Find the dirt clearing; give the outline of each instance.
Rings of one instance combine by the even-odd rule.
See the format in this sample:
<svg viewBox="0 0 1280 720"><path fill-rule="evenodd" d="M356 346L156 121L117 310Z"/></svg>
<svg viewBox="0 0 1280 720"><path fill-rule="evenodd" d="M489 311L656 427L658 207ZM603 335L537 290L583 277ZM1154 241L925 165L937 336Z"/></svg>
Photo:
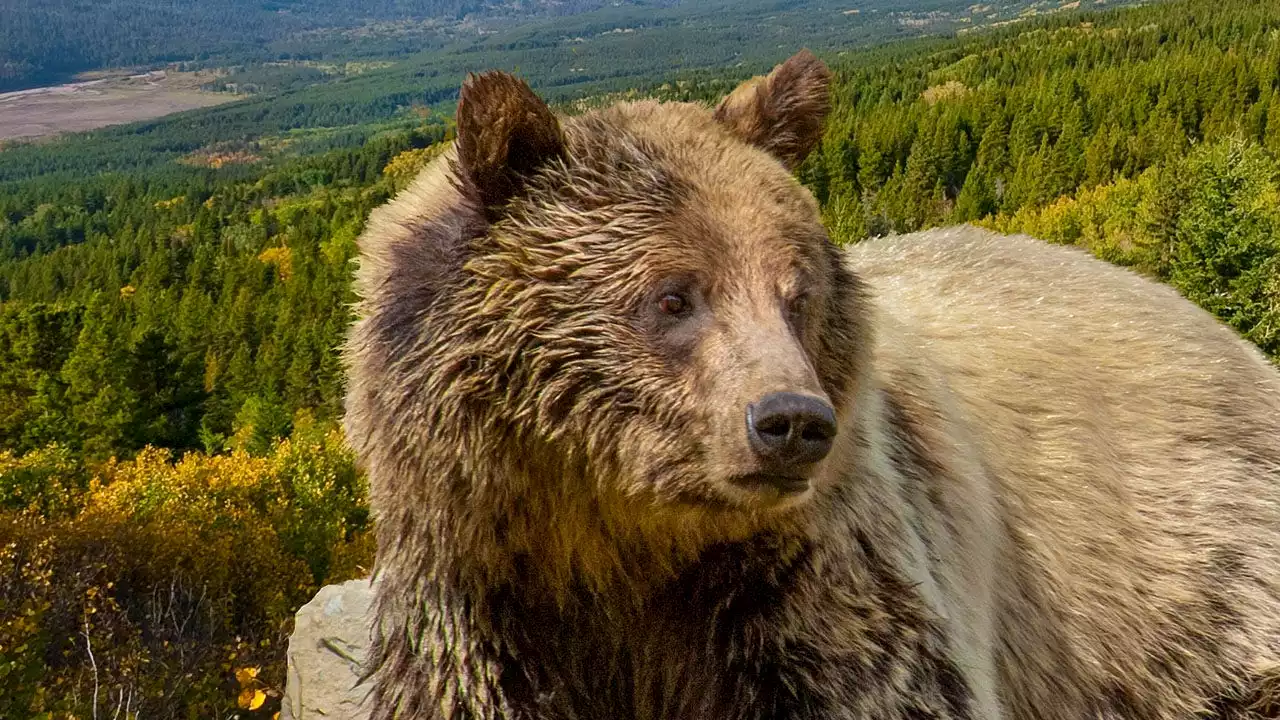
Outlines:
<svg viewBox="0 0 1280 720"><path fill-rule="evenodd" d="M105 126L149 119L180 111L224 103L237 99L235 95L200 91L199 86L216 78L212 72L186 73L160 70L147 73L123 76L112 76L61 85L0 94L0 140L31 139L67 132L83 131Z"/></svg>

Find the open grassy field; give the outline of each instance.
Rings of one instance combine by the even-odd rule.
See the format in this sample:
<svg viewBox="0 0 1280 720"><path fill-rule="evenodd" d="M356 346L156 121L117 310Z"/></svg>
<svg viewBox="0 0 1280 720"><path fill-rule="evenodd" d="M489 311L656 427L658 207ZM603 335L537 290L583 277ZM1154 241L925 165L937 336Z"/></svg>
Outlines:
<svg viewBox="0 0 1280 720"><path fill-rule="evenodd" d="M73 83L0 94L0 140L29 139L155 118L176 112L224 103L236 99L232 94L201 91L199 86L216 78L213 72L178 72L160 70L139 74L98 74Z"/></svg>

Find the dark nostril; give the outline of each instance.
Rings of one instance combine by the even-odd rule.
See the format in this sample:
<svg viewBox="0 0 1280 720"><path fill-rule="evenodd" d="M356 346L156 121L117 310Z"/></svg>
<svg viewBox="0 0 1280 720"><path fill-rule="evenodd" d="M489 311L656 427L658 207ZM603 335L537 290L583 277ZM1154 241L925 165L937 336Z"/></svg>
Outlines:
<svg viewBox="0 0 1280 720"><path fill-rule="evenodd" d="M760 459L771 465L796 465L816 462L826 456L830 450L836 433L834 410L828 403L816 397L794 393L772 393L747 407L748 436L752 449Z"/></svg>
<svg viewBox="0 0 1280 720"><path fill-rule="evenodd" d="M784 415L776 415L763 418L758 421L755 426L757 432L766 435L777 436L784 439L789 434L791 427L790 419Z"/></svg>
<svg viewBox="0 0 1280 720"><path fill-rule="evenodd" d="M832 434L830 427L822 423L810 423L804 425L801 436L803 440L812 441L822 441L830 438Z"/></svg>

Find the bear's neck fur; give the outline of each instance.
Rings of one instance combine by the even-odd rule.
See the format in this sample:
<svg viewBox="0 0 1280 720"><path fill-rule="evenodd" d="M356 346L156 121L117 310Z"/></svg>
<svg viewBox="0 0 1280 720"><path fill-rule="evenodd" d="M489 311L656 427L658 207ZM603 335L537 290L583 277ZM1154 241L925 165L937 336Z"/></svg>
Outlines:
<svg viewBox="0 0 1280 720"><path fill-rule="evenodd" d="M418 577L449 578L456 586L480 591L506 585L530 602L568 608L610 602L618 612L636 610L667 589L711 550L766 537L791 546L807 542L811 508L775 514L738 511L694 505L656 507L652 497L624 497L604 478L595 477L549 448L534 449L524 443L489 454L483 471L465 457L440 458L435 467L452 467L455 482L441 484L453 489L417 503L403 504L379 517L380 547L397 554L400 548L414 548ZM507 462L495 463L494 457L507 456Z"/></svg>
<svg viewBox="0 0 1280 720"><path fill-rule="evenodd" d="M389 671L432 687L451 678L484 675L471 659L501 657L534 673L526 677L502 677L502 687L479 686L539 717L724 717L745 692L783 716L794 692L766 666L782 619L796 596L829 603L820 593L832 587L843 588L839 602L856 606L866 616L856 631L867 635L867 659L886 653L921 653L949 673L944 645L931 631L917 632L911 644L879 642L909 628L928 629L930 614L910 566L909 514L898 496L899 465L918 461L878 450L906 447L889 436L902 432L913 401L894 397L868 377L847 404L835 465L858 474L817 478L821 486L810 503L785 514L735 517L720 510L690 508L683 514L640 507L621 497L603 501L582 488L603 486L550 449L514 444L497 455L505 459L482 477L460 452L439 460L460 492L425 502L399 502L397 512L380 518L380 566L393 569L396 590L379 595L382 618L403 618L405 632L379 638L373 660ZM445 637L446 643L404 653L398 645ZM749 664L729 674L718 668L730 660ZM969 702L957 685L956 706ZM471 698L469 707L484 707L484 698ZM807 637L815 630L803 626L795 631ZM447 685L432 696L448 697ZM868 683L884 682L871 672Z"/></svg>

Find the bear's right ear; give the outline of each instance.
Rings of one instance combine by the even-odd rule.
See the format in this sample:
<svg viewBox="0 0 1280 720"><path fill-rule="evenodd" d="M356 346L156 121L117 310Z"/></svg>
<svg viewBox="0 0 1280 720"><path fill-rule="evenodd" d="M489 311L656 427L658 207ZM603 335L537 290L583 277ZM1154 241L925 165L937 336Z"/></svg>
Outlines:
<svg viewBox="0 0 1280 720"><path fill-rule="evenodd" d="M726 96L715 110L715 118L741 139L768 152L790 169L795 169L805 158L821 138L823 125L830 108L830 69L809 50L802 50L776 67L766 76L747 80Z"/></svg>
<svg viewBox="0 0 1280 720"><path fill-rule="evenodd" d="M509 74L495 71L477 75L469 74L461 89L456 121L457 129L458 167L486 210L502 205L521 189L528 176L549 160L565 155L565 141L559 122L548 107L524 82Z"/></svg>

